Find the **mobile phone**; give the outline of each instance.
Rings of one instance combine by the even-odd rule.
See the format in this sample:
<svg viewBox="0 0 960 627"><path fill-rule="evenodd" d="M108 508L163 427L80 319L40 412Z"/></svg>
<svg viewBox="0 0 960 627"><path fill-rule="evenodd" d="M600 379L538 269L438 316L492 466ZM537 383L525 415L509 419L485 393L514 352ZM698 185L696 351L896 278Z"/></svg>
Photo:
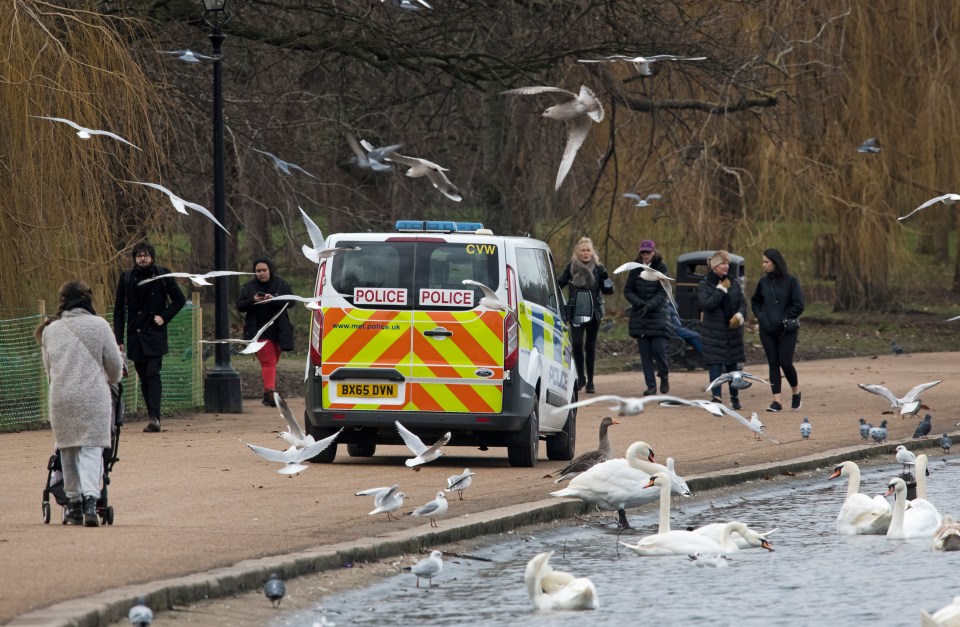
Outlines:
<svg viewBox="0 0 960 627"><path fill-rule="evenodd" d="M267 295L263 292L261 291L256 293L256 296L261 297L261 298L266 296Z"/></svg>

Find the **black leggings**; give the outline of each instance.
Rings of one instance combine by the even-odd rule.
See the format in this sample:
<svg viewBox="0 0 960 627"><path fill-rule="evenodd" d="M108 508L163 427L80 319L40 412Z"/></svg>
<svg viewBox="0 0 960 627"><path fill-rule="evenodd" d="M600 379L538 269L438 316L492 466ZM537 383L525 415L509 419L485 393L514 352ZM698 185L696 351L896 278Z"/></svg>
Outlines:
<svg viewBox="0 0 960 627"><path fill-rule="evenodd" d="M796 369L793 364L794 355L798 338L798 330L780 335L769 334L761 329L759 333L761 342L767 359L769 370L769 377L772 393L776 395L781 393L781 369L790 387L798 387L798 377Z"/></svg>
<svg viewBox="0 0 960 627"><path fill-rule="evenodd" d="M579 382L583 384L592 383L594 377L595 351L600 321L595 315L587 324L572 327L571 332L573 348L573 355L578 374Z"/></svg>

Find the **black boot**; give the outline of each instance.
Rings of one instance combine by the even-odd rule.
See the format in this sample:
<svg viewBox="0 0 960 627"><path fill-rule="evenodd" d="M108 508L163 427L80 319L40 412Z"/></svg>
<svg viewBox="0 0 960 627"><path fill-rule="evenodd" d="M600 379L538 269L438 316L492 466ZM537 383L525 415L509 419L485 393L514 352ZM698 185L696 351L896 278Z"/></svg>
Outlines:
<svg viewBox="0 0 960 627"><path fill-rule="evenodd" d="M148 424L144 427L143 432L161 432L160 418L152 415L149 419Z"/></svg>
<svg viewBox="0 0 960 627"><path fill-rule="evenodd" d="M97 499L96 497L88 496L83 496L83 523L85 527L96 527L100 526L99 520L96 509Z"/></svg>
<svg viewBox="0 0 960 627"><path fill-rule="evenodd" d="M76 500L78 501L70 501L67 505L63 520L63 524L68 525L79 525L83 524L82 501Z"/></svg>
<svg viewBox="0 0 960 627"><path fill-rule="evenodd" d="M262 401L262 405L270 407L277 407L274 398L274 390L271 389L264 392Z"/></svg>
<svg viewBox="0 0 960 627"><path fill-rule="evenodd" d="M660 378L660 390L661 394L667 394L670 390L668 376L663 374Z"/></svg>

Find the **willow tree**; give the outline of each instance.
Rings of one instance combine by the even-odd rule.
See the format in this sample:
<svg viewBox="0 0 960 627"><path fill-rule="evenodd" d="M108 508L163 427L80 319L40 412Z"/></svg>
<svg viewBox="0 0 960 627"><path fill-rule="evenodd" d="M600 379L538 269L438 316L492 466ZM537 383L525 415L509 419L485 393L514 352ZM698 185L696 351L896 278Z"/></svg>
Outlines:
<svg viewBox="0 0 960 627"><path fill-rule="evenodd" d="M153 85L130 54L129 41L143 35L136 23L40 1L5 0L0 15L0 35L7 43L0 59L0 115L6 122L0 126L0 148L4 172L0 179L0 242L0 262L7 271L0 274L4 308L27 310L38 297L54 301L60 283L79 278L94 286L101 310L110 302L119 267L129 265L128 246L157 227L164 212L129 205L122 179L155 180L160 163L157 133L165 126ZM109 130L129 140L140 150L99 134L83 141L70 126L38 117L61 117L91 128Z"/></svg>

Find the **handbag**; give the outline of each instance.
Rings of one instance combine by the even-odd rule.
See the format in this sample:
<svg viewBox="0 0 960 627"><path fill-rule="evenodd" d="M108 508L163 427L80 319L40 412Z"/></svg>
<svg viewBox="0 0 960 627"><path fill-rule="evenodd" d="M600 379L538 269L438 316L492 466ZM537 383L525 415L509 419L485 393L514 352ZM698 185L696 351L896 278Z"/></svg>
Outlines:
<svg viewBox="0 0 960 627"><path fill-rule="evenodd" d="M788 318L783 320L784 330L786 332L792 332L796 331L801 327L799 318Z"/></svg>

